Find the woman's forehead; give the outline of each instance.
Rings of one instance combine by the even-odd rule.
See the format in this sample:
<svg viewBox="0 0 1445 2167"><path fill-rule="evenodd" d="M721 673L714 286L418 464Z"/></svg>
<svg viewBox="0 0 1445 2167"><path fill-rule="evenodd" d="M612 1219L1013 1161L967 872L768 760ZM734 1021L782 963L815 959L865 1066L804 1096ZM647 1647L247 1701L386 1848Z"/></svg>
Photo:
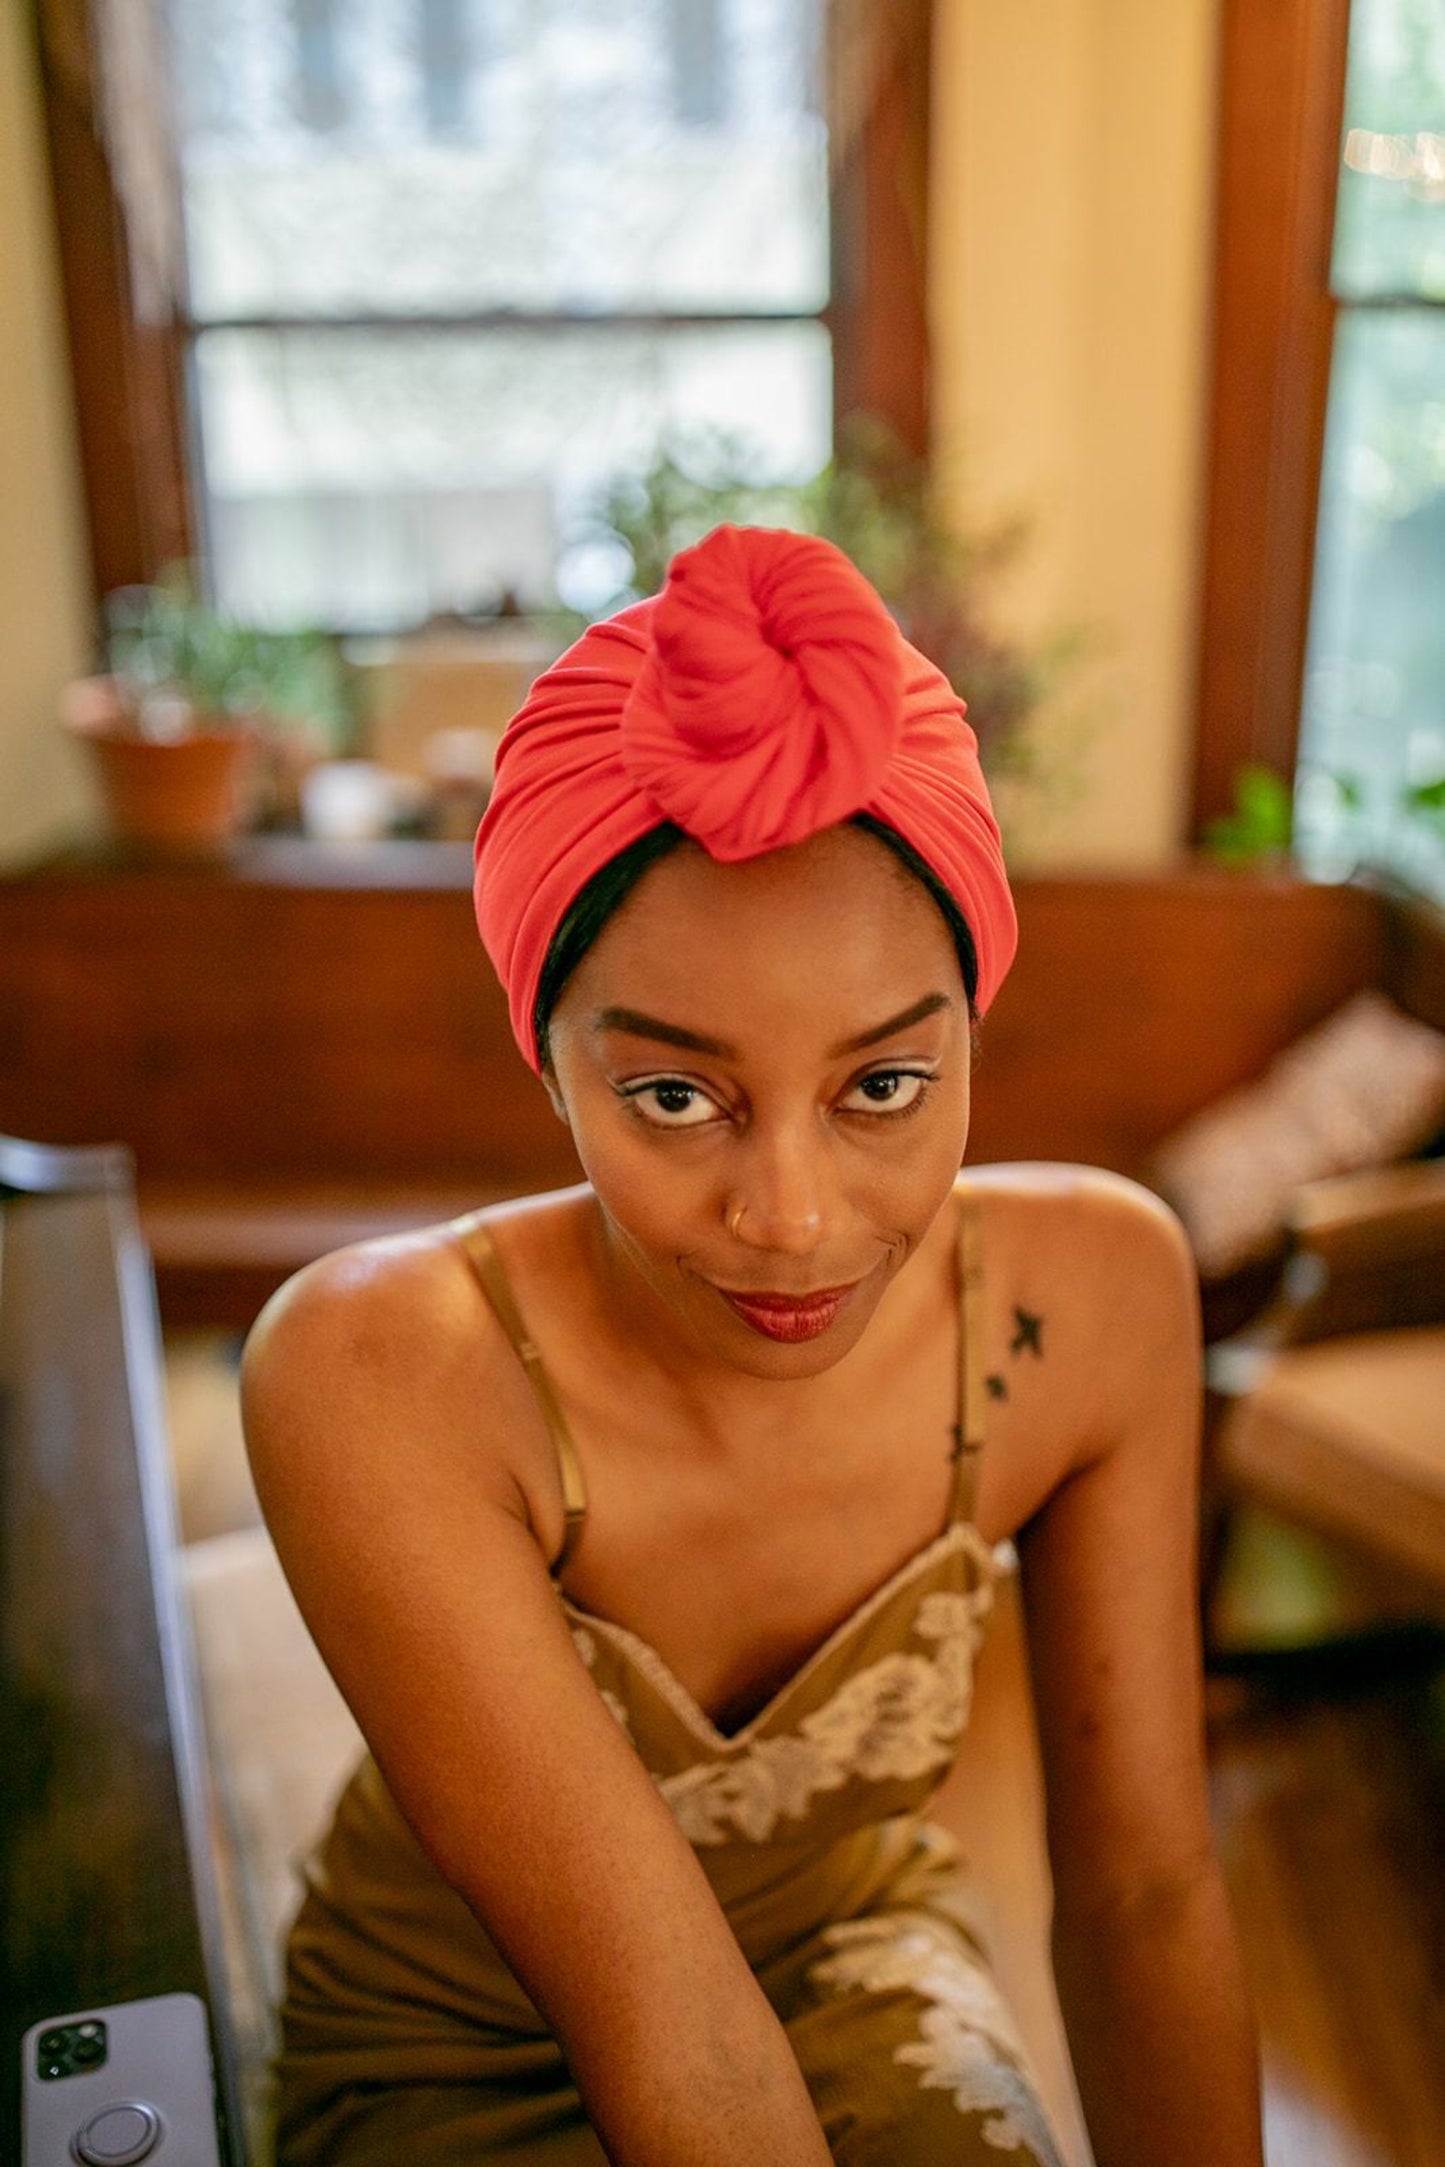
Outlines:
<svg viewBox="0 0 1445 2167"><path fill-rule="evenodd" d="M883 844L859 830L830 830L789 849L725 866L686 843L648 870L600 935L577 972L575 992L590 1014L607 1007L639 1009L721 1035L720 1016L737 1032L741 1021L786 1018L830 1041L864 1029L938 992L963 1009L963 987L951 933L934 900Z"/></svg>
<svg viewBox="0 0 1445 2167"><path fill-rule="evenodd" d="M861 915L928 905L927 892L886 845L862 828L847 824L830 828L794 845L727 864L714 858L688 837L642 876L628 901L651 905L654 917L686 911L725 912L731 917L764 917L770 912L834 911L848 907Z"/></svg>

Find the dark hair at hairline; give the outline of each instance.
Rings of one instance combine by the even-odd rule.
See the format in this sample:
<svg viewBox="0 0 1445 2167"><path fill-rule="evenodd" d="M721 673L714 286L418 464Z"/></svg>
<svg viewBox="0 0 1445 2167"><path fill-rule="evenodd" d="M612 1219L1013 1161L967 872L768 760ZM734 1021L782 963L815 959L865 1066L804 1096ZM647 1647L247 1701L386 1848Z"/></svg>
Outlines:
<svg viewBox="0 0 1445 2167"><path fill-rule="evenodd" d="M566 985L611 916L620 908L644 873L686 839L685 831L671 822L661 822L613 857L585 884L565 914L550 943L539 980L532 1018L541 1067L549 1066L548 1029L552 1013ZM955 900L924 859L896 830L872 814L860 811L849 823L876 837L926 889L944 917L955 944L971 1017L974 1011L978 979L977 955L971 932Z"/></svg>

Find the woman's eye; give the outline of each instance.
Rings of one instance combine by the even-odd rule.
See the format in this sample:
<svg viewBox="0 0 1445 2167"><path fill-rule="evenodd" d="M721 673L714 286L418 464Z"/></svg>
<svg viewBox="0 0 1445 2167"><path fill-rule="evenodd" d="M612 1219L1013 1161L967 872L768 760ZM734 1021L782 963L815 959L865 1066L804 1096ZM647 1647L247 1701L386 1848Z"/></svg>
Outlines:
<svg viewBox="0 0 1445 2167"><path fill-rule="evenodd" d="M873 1113L901 1114L918 1105L934 1078L928 1072L905 1070L876 1071L861 1079L849 1094L844 1103L848 1110L862 1110ZM860 1099L863 1103L861 1108L849 1103Z"/></svg>
<svg viewBox="0 0 1445 2167"><path fill-rule="evenodd" d="M664 1078L622 1087L620 1094L633 1105L642 1119L657 1127L678 1128L700 1126L719 1117L719 1110L715 1103L696 1086L681 1079Z"/></svg>

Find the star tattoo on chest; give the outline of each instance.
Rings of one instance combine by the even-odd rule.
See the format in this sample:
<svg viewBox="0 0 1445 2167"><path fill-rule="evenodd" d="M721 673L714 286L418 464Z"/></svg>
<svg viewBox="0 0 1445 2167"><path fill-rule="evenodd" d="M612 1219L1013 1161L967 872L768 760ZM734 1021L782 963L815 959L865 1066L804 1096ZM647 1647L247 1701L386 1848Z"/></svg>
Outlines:
<svg viewBox="0 0 1445 2167"><path fill-rule="evenodd" d="M1018 1305L1013 1305L1014 1335L1010 1343L1010 1353L1016 1357L1027 1352L1033 1354L1036 1359L1043 1359L1042 1335L1044 1320L1041 1315L1033 1313Z"/></svg>

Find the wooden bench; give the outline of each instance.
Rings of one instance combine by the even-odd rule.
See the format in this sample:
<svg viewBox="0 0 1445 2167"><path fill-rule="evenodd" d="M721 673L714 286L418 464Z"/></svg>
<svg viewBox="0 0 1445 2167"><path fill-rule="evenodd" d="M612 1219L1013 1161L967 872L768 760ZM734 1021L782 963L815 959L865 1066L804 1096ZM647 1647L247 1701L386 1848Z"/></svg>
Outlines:
<svg viewBox="0 0 1445 2167"><path fill-rule="evenodd" d="M98 849L69 851L0 879L0 1129L64 1144L125 1142L137 1160L140 1206L167 1322L244 1326L289 1271L340 1242L579 1178L566 1133L512 1043L503 999L473 929L467 846L400 842L352 848L253 838L215 861L148 861ZM1363 985L1382 985L1403 1007L1445 1028L1445 942L1438 915L1361 886L1327 887L1185 863L1164 876L1022 879L1020 957L984 1028L969 1157L1075 1159L1135 1174L1159 1139L1210 1099L1259 1072L1276 1052ZM1228 1329L1262 1297L1263 1284L1217 1295L1211 1328Z"/></svg>

